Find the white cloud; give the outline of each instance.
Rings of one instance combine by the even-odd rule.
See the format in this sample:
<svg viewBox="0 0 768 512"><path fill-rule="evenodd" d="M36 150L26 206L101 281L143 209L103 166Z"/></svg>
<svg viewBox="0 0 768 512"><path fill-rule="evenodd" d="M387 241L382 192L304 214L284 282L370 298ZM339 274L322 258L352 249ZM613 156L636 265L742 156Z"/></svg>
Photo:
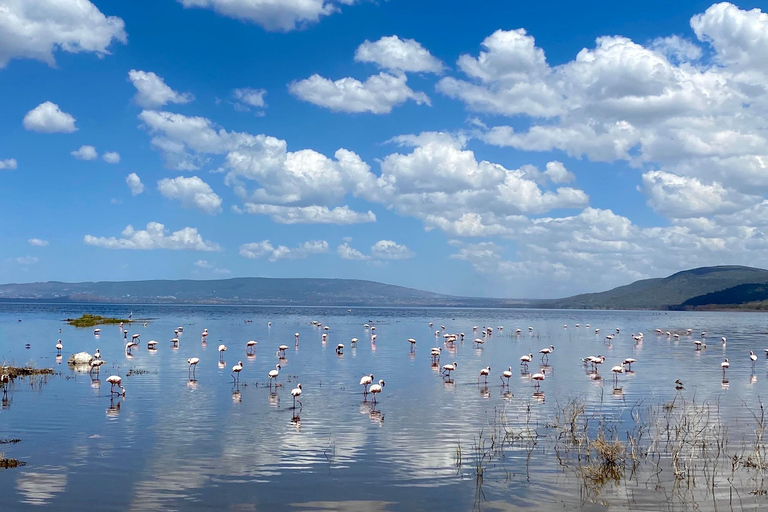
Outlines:
<svg viewBox="0 0 768 512"><path fill-rule="evenodd" d="M214 156L223 155L224 161L220 170L226 173L225 182L245 204L236 210L268 215L280 223L329 223L346 224L376 221L373 212L356 212L342 204L348 194L358 195L375 184L376 177L358 155L346 149L338 149L331 158L310 149L288 151L286 141L269 136L227 131L218 127L206 118L185 116L168 112L144 111L139 117L153 135L152 145L162 151L172 167L194 168Z"/></svg>
<svg viewBox="0 0 768 512"><path fill-rule="evenodd" d="M17 169L17 161L14 159L6 159L4 160L0 160L0 170L13 170Z"/></svg>
<svg viewBox="0 0 768 512"><path fill-rule="evenodd" d="M151 250L160 249L206 251L221 251L221 247L217 244L203 239L196 228L186 227L169 235L167 230L163 224L155 222L149 222L144 230L137 230L130 225L125 228L121 234L121 238L111 237L97 237L85 234L84 243L95 246L112 249Z"/></svg>
<svg viewBox="0 0 768 512"><path fill-rule="evenodd" d="M239 254L248 259L255 259L266 258L272 262L289 259L304 259L314 254L323 254L329 252L329 245L327 241L310 241L302 243L292 249L282 245L275 247L267 240L264 241L244 244L240 246Z"/></svg>
<svg viewBox="0 0 768 512"><path fill-rule="evenodd" d="M224 16L249 21L259 25L268 31L291 31L319 21L321 17L327 16L339 10L338 4L352 5L357 0L211 0L178 0L185 8L209 8Z"/></svg>
<svg viewBox="0 0 768 512"><path fill-rule="evenodd" d="M120 154L117 152L106 152L102 154L102 159L106 162L110 164L116 164L120 162Z"/></svg>
<svg viewBox="0 0 768 512"><path fill-rule="evenodd" d="M571 177L558 161L548 164L549 174L540 172L531 166L515 170L510 170L489 161L478 161L473 151L467 150L465 138L445 133L427 132L421 134L396 137L393 141L414 149L408 154L392 153L381 161L381 173L374 186L365 189L362 195L367 199L389 205L399 214L424 220L428 228L444 226L474 212L504 216L539 214L558 208L581 208L587 205L588 197L583 191L569 187L559 187L552 190L543 189L537 182L541 176L558 183ZM536 175L533 180L530 175L535 169Z"/></svg>
<svg viewBox="0 0 768 512"><path fill-rule="evenodd" d="M199 269L208 270L218 274L231 274L231 271L229 269L219 268L210 263L206 260L199 260L193 263L194 266Z"/></svg>
<svg viewBox="0 0 768 512"><path fill-rule="evenodd" d="M297 207L261 204L245 203L242 210L248 213L268 215L277 223L286 224L332 224L345 225L372 222L376 222L376 216L370 210L366 213L353 211L347 206L331 208L316 205L301 207Z"/></svg>
<svg viewBox="0 0 768 512"><path fill-rule="evenodd" d="M235 100L235 109L243 111L250 111L252 107L258 110L266 108L266 103L264 98L267 93L266 89L242 88L238 88L233 91L233 96Z"/></svg>
<svg viewBox="0 0 768 512"><path fill-rule="evenodd" d="M154 108L162 106L168 103L185 104L194 100L194 96L190 93L180 93L174 90L166 84L162 78L152 72L147 72L133 69L128 72L129 80L137 90L137 92L134 97L134 101L139 105L146 108Z"/></svg>
<svg viewBox="0 0 768 512"><path fill-rule="evenodd" d="M415 257L415 253L406 246L402 245L390 240L380 240L371 247L371 256L378 259L399 260Z"/></svg>
<svg viewBox="0 0 768 512"><path fill-rule="evenodd" d="M75 118L71 115L60 110L59 106L49 101L42 103L27 113L22 121L25 129L42 133L71 133L77 130L75 126Z"/></svg>
<svg viewBox="0 0 768 512"><path fill-rule="evenodd" d="M359 62L375 63L382 69L400 72L413 72L440 73L444 70L444 65L419 43L412 39L400 39L397 35L384 37L374 42L366 40L356 49L355 60Z"/></svg>
<svg viewBox="0 0 768 512"><path fill-rule="evenodd" d="M26 255L28 256L24 256L15 258L15 260L18 264L25 265L30 265L39 262L39 258L32 256Z"/></svg>
<svg viewBox="0 0 768 512"><path fill-rule="evenodd" d="M194 263L195 267L206 269L212 268L212 265L205 260L199 260Z"/></svg>
<svg viewBox="0 0 768 512"><path fill-rule="evenodd" d="M124 43L128 42L123 20L114 16L106 16L88 0L4 0L0 9L0 68L4 68L10 60L25 58L39 60L51 66L55 65L54 51L59 50L71 53L90 52L101 56L109 54L109 47L113 40Z"/></svg>
<svg viewBox="0 0 768 512"><path fill-rule="evenodd" d="M197 176L187 178L180 176L172 179L164 178L158 182L158 189L163 196L180 201L183 207L188 208L196 208L206 213L214 215L221 212L221 205L222 201L221 197L216 194L209 185Z"/></svg>
<svg viewBox="0 0 768 512"><path fill-rule="evenodd" d="M141 194L144 190L144 186L139 177L136 173L130 173L126 178L126 182L133 196Z"/></svg>
<svg viewBox="0 0 768 512"><path fill-rule="evenodd" d="M70 154L77 159L84 160L95 160L98 156L96 150L94 146L86 145L82 145L79 149L71 152Z"/></svg>
<svg viewBox="0 0 768 512"><path fill-rule="evenodd" d="M691 26L699 40L710 43L715 49L717 59L721 64L738 69L753 69L768 66L768 15L757 8L747 11L742 10L730 3L724 2L712 5L702 14L695 15L691 20Z"/></svg>
<svg viewBox="0 0 768 512"><path fill-rule="evenodd" d="M337 247L337 253L342 259L347 260L357 260L362 261L371 260L370 256L364 254L358 250L353 248L346 242Z"/></svg>
<svg viewBox="0 0 768 512"><path fill-rule="evenodd" d="M44 247L49 245L49 241L37 238L32 238L28 240L28 243L32 246Z"/></svg>
<svg viewBox="0 0 768 512"><path fill-rule="evenodd" d="M431 105L430 99L425 93L415 92L406 85L407 79L405 75L394 75L383 72L368 78L365 82L349 77L333 81L316 74L306 79L293 82L289 85L289 91L300 99L337 112L386 114L391 112L393 108L402 104L409 100L413 100L419 105L423 104Z"/></svg>

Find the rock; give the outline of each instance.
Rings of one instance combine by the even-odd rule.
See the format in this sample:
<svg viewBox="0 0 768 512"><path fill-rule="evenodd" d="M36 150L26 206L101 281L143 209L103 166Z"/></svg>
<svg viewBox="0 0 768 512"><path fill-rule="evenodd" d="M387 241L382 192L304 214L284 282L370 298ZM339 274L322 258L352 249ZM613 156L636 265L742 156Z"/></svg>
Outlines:
<svg viewBox="0 0 768 512"><path fill-rule="evenodd" d="M68 365L89 365L94 358L94 356L86 352L82 352L71 355L68 359Z"/></svg>

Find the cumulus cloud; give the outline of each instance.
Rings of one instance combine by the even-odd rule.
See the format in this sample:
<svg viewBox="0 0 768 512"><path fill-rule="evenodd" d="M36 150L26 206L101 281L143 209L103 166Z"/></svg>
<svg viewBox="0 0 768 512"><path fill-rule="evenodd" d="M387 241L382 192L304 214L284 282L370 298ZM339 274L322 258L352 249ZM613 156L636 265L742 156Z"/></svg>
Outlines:
<svg viewBox="0 0 768 512"><path fill-rule="evenodd" d="M157 222L149 222L144 230L137 230L131 225L127 226L121 234L121 238L111 237L98 237L91 235L85 235L84 244L111 249L151 250L160 249L206 251L221 251L220 245L204 239L198 232L196 228L187 227L169 234L164 225Z"/></svg>
<svg viewBox="0 0 768 512"><path fill-rule="evenodd" d="M4 0L0 13L0 68L5 68L10 60L23 58L39 60L51 66L55 65L54 51L58 50L73 53L89 52L101 56L109 54L109 48L114 40L126 44L127 38L123 20L115 16L106 16L89 0Z"/></svg>
<svg viewBox="0 0 768 512"><path fill-rule="evenodd" d="M231 270L223 268L219 268L205 260L198 260L192 264L198 269L211 271L218 274L231 274Z"/></svg>
<svg viewBox="0 0 768 512"><path fill-rule="evenodd" d="M399 260L411 258L415 256L415 253L406 246L390 240L380 240L371 247L371 253L372 257L380 259Z"/></svg>
<svg viewBox="0 0 768 512"><path fill-rule="evenodd" d="M188 178L181 176L172 179L164 178L158 182L158 189L163 196L180 201L183 207L188 208L196 208L206 213L214 215L221 212L221 205L222 201L221 197L216 194L208 184L196 176Z"/></svg>
<svg viewBox="0 0 768 512"><path fill-rule="evenodd" d="M375 42L366 40L356 49L355 60L359 62L373 63L383 69L398 72L414 72L441 73L445 66L419 43L412 39L400 39L397 35L383 37Z"/></svg>
<svg viewBox="0 0 768 512"><path fill-rule="evenodd" d="M331 110L337 112L386 114L391 112L393 108L402 104L409 100L415 101L419 105L424 104L431 105L430 99L425 93L415 92L407 86L407 79L404 74L396 75L383 72L368 78L365 82L349 77L333 81L316 74L306 79L294 82L289 85L290 92L300 99Z"/></svg>
<svg viewBox="0 0 768 512"><path fill-rule="evenodd" d="M49 245L49 241L37 238L29 238L28 243L32 246L42 247L47 246Z"/></svg>
<svg viewBox="0 0 768 512"><path fill-rule="evenodd" d="M372 222L376 222L376 216L370 210L366 213L354 211L347 206L331 208L316 205L300 207L246 203L241 210L247 213L269 215L273 221L282 224L332 224L345 225Z"/></svg>
<svg viewBox="0 0 768 512"><path fill-rule="evenodd" d="M75 118L71 115L60 110L59 106L49 101L42 103L27 113L23 120L23 126L28 130L43 133L71 133L77 130L75 126Z"/></svg>
<svg viewBox="0 0 768 512"><path fill-rule="evenodd" d="M442 132L426 132L422 134L396 137L393 142L414 149L409 153L394 153L385 157L381 163L381 174L374 185L365 189L363 196L370 200L390 205L401 215L411 216L424 220L428 228L437 227L456 221L464 215L479 212L501 216L540 214L557 208L580 208L587 205L588 197L583 191L570 187L558 187L553 190L544 189L537 182L540 174L554 183L570 180L571 176L560 162L551 162L548 166L549 174L536 171L537 175L532 179L529 174L536 169L528 165L525 169L509 170L498 164L483 160L478 161L473 151L466 149L466 139Z"/></svg>
<svg viewBox="0 0 768 512"><path fill-rule="evenodd" d="M178 168L178 162L184 163L183 169L196 168L197 164L218 155L223 157L223 164L220 170L225 173L225 182L244 203L237 211L266 215L281 223L327 223L346 224L376 221L373 212L355 212L343 203L347 194L358 195L375 184L376 177L358 155L346 149L338 149L331 158L310 149L288 151L287 141L270 136L226 131L205 118L185 116L167 112L145 111L139 116L153 136L152 145L164 153L170 166Z"/></svg>
<svg viewBox="0 0 768 512"><path fill-rule="evenodd" d="M314 254L323 254L329 252L329 245L327 241L310 241L302 243L293 248L282 245L275 247L267 240L263 241L244 244L240 246L239 254L245 258L250 259L258 259L265 258L272 262L289 259L304 259Z"/></svg>
<svg viewBox="0 0 768 512"><path fill-rule="evenodd" d="M249 111L253 108L260 112L267 106L264 98L267 93L266 89L242 88L238 88L233 91L233 97L235 100L235 106L236 110L245 111Z"/></svg>
<svg viewBox="0 0 768 512"><path fill-rule="evenodd" d="M144 186L139 177L136 173L130 173L126 178L126 182L132 195L135 196L141 194L144 190Z"/></svg>
<svg viewBox="0 0 768 512"><path fill-rule="evenodd" d="M259 25L269 31L281 31L285 32L301 28L312 23L316 23L323 17L339 11L339 4L353 5L357 0L178 0L185 8L207 8L228 17L252 22Z"/></svg>
<svg viewBox="0 0 768 512"><path fill-rule="evenodd" d="M128 74L129 80L137 90L137 92L134 97L134 101L139 105L146 108L156 108L170 103L185 104L194 100L194 96L190 93L180 93L174 90L166 84L164 80L153 72L147 72L133 69Z"/></svg>
<svg viewBox="0 0 768 512"><path fill-rule="evenodd" d="M79 149L71 152L70 154L77 159L84 160L95 160L98 156L96 150L94 146L86 145L82 145Z"/></svg>
<svg viewBox="0 0 768 512"><path fill-rule="evenodd" d="M0 170L13 170L17 169L17 161L14 159L6 159L4 160L0 159Z"/></svg>
<svg viewBox="0 0 768 512"><path fill-rule="evenodd" d="M32 256L26 255L28 256L24 256L15 258L15 262L22 265L31 265L36 263L39 262L39 258Z"/></svg>
<svg viewBox="0 0 768 512"><path fill-rule="evenodd" d="M372 259L370 256L364 254L358 250L351 247L349 243L345 242L337 247L337 253L342 259L347 260L353 260L364 261Z"/></svg>
<svg viewBox="0 0 768 512"><path fill-rule="evenodd" d="M118 152L106 152L102 155L102 159L107 163L112 164L116 164L120 162L120 156Z"/></svg>

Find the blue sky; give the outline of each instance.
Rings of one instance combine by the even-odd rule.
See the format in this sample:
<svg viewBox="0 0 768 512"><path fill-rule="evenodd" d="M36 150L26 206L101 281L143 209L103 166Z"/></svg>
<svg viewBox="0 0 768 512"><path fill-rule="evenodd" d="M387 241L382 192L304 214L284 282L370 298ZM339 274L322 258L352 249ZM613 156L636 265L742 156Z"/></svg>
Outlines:
<svg viewBox="0 0 768 512"><path fill-rule="evenodd" d="M549 297L602 289L695 266L718 264L767 265L768 186L768 16L757 3L659 2L626 3L582 2L295 0L159 0L147 3L74 0L0 0L0 134L0 193L5 213L0 221L0 282L111 280L174 278L208 279L241 276L363 278L459 295L519 297Z"/></svg>

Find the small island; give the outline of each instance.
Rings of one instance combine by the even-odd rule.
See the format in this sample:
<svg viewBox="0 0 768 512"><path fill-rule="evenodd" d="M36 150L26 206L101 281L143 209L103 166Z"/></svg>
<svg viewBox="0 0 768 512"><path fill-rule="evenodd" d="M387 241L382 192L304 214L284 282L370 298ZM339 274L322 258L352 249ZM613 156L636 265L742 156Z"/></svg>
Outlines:
<svg viewBox="0 0 768 512"><path fill-rule="evenodd" d="M91 327L103 324L108 324L129 323L133 320L105 317L97 315L84 314L80 317L75 319L65 319L69 324L78 327Z"/></svg>

